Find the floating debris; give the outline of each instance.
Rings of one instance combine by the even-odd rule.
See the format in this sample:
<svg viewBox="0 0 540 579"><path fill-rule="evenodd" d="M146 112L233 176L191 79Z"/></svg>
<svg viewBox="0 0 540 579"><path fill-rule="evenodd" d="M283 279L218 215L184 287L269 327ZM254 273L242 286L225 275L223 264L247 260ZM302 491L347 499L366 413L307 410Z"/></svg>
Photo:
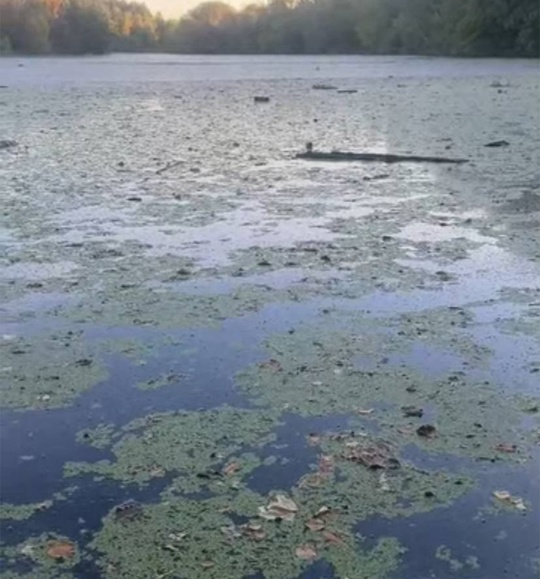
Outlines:
<svg viewBox="0 0 540 579"><path fill-rule="evenodd" d="M495 141L488 143L483 146L493 148L504 147L511 145L508 141L504 140L498 140L500 141Z"/></svg>
<svg viewBox="0 0 540 579"><path fill-rule="evenodd" d="M241 467L240 463L236 462L231 462L223 468L222 473L223 475L228 476L232 475L239 471Z"/></svg>
<svg viewBox="0 0 540 579"><path fill-rule="evenodd" d="M405 417L422 417L424 413L423 409L413 406L402 406L401 409Z"/></svg>
<svg viewBox="0 0 540 579"><path fill-rule="evenodd" d="M514 453L516 452L518 448L516 444L504 443L499 443L495 448L497 451L507 453Z"/></svg>
<svg viewBox="0 0 540 579"><path fill-rule="evenodd" d="M470 162L468 159L452 158L433 156L403 155L393 154L367 153L360 153L337 151L326 152L312 151L305 152L296 154L296 158L309 160L350 162L361 161L390 163L407 162L442 163L461 164ZM502 146L500 145L485 145L488 146Z"/></svg>
<svg viewBox="0 0 540 579"><path fill-rule="evenodd" d="M17 141L13 140L0 140L0 149L5 149L17 146L18 145Z"/></svg>
<svg viewBox="0 0 540 579"><path fill-rule="evenodd" d="M259 516L268 520L278 520L293 521L298 510L297 506L293 501L283 494L279 494L265 507L259 507Z"/></svg>
<svg viewBox="0 0 540 579"><path fill-rule="evenodd" d="M317 558L318 554L313 545L309 544L305 544L298 547L295 551L296 556L302 560L311 561Z"/></svg>
<svg viewBox="0 0 540 579"><path fill-rule="evenodd" d="M422 425L416 429L416 433L420 436L422 437L431 439L436 437L437 433L436 427L432 425L428 424L424 425Z"/></svg>
<svg viewBox="0 0 540 579"><path fill-rule="evenodd" d="M346 444L347 450L342 456L347 460L361 464L370 469L395 469L399 468L400 464L399 460L393 456L391 448L386 444L381 442L371 445L372 444L365 445L358 442L350 442Z"/></svg>
<svg viewBox="0 0 540 579"><path fill-rule="evenodd" d="M515 508L520 511L525 512L527 508L522 498L512 496L509 492L505 490L499 491L494 491L493 496L498 500L506 504Z"/></svg>
<svg viewBox="0 0 540 579"><path fill-rule="evenodd" d="M343 543L343 539L337 535L337 534L330 531L324 531L323 534L324 539L326 543L334 545L338 545Z"/></svg>
<svg viewBox="0 0 540 579"><path fill-rule="evenodd" d="M74 558L76 550L75 546L72 542L59 540L55 540L48 543L46 550L48 556L54 559L61 560L69 559Z"/></svg>
<svg viewBox="0 0 540 579"><path fill-rule="evenodd" d="M315 517L313 518L308 520L305 524L306 528L313 532L318 532L323 530L325 526L325 522L320 518Z"/></svg>
<svg viewBox="0 0 540 579"><path fill-rule="evenodd" d="M266 533L261 525L256 524L252 523L248 523L240 526L243 535L250 539L258 542L264 540L266 537Z"/></svg>
<svg viewBox="0 0 540 579"><path fill-rule="evenodd" d="M113 511L115 519L119 522L123 523L127 523L132 522L139 519L143 517L143 506L135 500L130 499L114 507Z"/></svg>

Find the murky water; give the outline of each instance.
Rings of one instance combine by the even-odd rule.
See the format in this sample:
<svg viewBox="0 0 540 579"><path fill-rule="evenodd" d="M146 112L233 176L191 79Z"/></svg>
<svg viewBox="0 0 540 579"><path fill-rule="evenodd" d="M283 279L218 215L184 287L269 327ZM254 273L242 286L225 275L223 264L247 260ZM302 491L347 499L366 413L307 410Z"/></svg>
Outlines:
<svg viewBox="0 0 540 579"><path fill-rule="evenodd" d="M1 204L0 339L2 531L0 547L5 577L64 578L226 577L392 579L538 577L539 538L540 240L538 192L540 157L540 81L535 62L372 57L195 57L121 55L98 58L0 59L0 138L18 142L0 151ZM471 161L464 166L311 163L293 158L311 140L316 148L465 157ZM296 507L274 520L264 514L282 494ZM320 81L359 92L347 94L312 89ZM485 143L505 138L509 147L485 148ZM131 516L117 506L134 499ZM268 104L254 104L255 95L270 95Z"/></svg>

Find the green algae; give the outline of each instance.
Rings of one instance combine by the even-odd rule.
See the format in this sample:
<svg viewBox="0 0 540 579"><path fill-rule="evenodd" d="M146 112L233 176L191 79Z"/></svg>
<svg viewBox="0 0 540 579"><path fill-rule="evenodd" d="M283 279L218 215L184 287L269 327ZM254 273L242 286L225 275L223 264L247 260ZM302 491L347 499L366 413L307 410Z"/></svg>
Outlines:
<svg viewBox="0 0 540 579"><path fill-rule="evenodd" d="M268 288L246 287L238 289L230 295L185 295L171 290L136 288L126 291L123 299L119 301L116 292L106 293L94 297L65 310L65 316L78 323L91 321L100 323L106 327L131 325L164 328L182 328L219 327L222 322L228 318L243 315L257 311L270 301L286 300L287 292L271 292Z"/></svg>
<svg viewBox="0 0 540 579"><path fill-rule="evenodd" d="M223 407L219 409L199 412L182 412L158 414L135 420L124 427L124 436L110 448L117 459L113 461L104 460L94 463L65 463L65 476L94 473L126 482L146 483L155 478L162 477L169 473L181 473L185 481L209 480L224 461L247 445L259 446L272 439L270 435L276 423L276 417L269 411L254 411Z"/></svg>
<svg viewBox="0 0 540 579"><path fill-rule="evenodd" d="M2 579L76 579L76 575L68 572L57 570L40 570L36 569L29 573L20 573L9 570L2 570Z"/></svg>
<svg viewBox="0 0 540 579"><path fill-rule="evenodd" d="M322 438L320 445L323 453L319 456L331 461L334 466L331 473L322 473L316 466L299 481L293 495L302 504L312 505L312 509L316 510L323 505L340 513L340 519L351 524L376 516L390 518L408 516L450 506L459 498L468 493L474 486L474 482L469 476L438 470L433 471L421 469L409 462L402 459L395 448L395 458L401 462L397 468L383 469L370 468L346 457L352 449L379 442L380 438L372 440L364 436L353 436L346 433L338 436L330 435Z"/></svg>
<svg viewBox="0 0 540 579"><path fill-rule="evenodd" d="M68 405L80 394L104 380L106 376L105 370L98 360L94 358L92 350L87 346L80 334L70 331L47 334L38 334L24 338L20 337L0 343L0 350L3 366L0 371L1 406L23 410L42 408L56 408Z"/></svg>
<svg viewBox="0 0 540 579"><path fill-rule="evenodd" d="M468 556L463 562L454 557L450 548L441 544L436 550L435 558L447 562L451 571L455 573L462 571L466 567L473 570L481 568L476 556Z"/></svg>
<svg viewBox="0 0 540 579"><path fill-rule="evenodd" d="M21 521L29 518L37 512L45 511L52 506L53 502L49 500L50 501L44 501L40 503L22 504L17 505L5 503L0 503L0 520L8 519L9 520Z"/></svg>
<svg viewBox="0 0 540 579"><path fill-rule="evenodd" d="M395 340L385 334L371 334L374 321L357 325L357 333L330 331L318 325L306 326L294 332L272 336L266 343L270 361L255 365L239 373L237 385L260 404L306 416L359 412L364 409L376 408L370 417L380 430L382 435L400 445L414 444L429 452L460 455L483 460L526 460L534 435L522 427L522 397L510 395L494 385L473 380L460 370L441 378L429 378L407 367L392 368L385 360L365 369L355 360L378 359L395 351L406 351L407 338L399 337ZM416 430L424 421L405 416L401 407L414 406L422 409L436 425L436 436L428 438L417 435ZM505 453L496 449L502 443L516 444L517 452ZM485 360L482 351L478 363L482 366ZM448 335L444 340L454 340Z"/></svg>
<svg viewBox="0 0 540 579"><path fill-rule="evenodd" d="M190 577L204 576L234 579L261 571L266 579L295 578L307 564L295 555L295 549L306 543L304 524L305 520L301 514L292 522L264 521L256 516L257 510L268 499L255 493L247 492L231 497L225 496L196 501L185 499L169 499L161 503L144 506L144 518L126 524L116 521L113 513L105 518L103 528L91 543L91 547L102 554L100 563L106 577L138 579L150 576L163 576L181 574ZM328 545L322 536L313 539L318 555L331 563L340 577L353 576L358 579L383 579L397 567L402 550L397 541L382 538L372 550L363 550L350 534L341 533L340 545ZM263 540L254 540L242 533L240 526L236 521L239 517L261 527Z"/></svg>
<svg viewBox="0 0 540 579"><path fill-rule="evenodd" d="M103 449L108 447L112 444L115 431L115 426L111 424L101 424L92 429L84 429L76 433L76 441L99 449Z"/></svg>
<svg viewBox="0 0 540 579"><path fill-rule="evenodd" d="M435 90L422 85L422 107L413 107L405 122L394 113L390 131L372 132L409 99L417 100L419 91L400 90L400 97L380 108L381 85L376 81L365 85L363 107L320 103L328 142L343 142L343 118L356 134L375 135L375 142L409 149L414 143L438 150L437 138L446 132L466 154L477 159L476 171L463 173L392 167L385 181L363 182L359 175L372 175L371 167L343 167L336 173L285 161L283 153L298 146L298 130L312 132L298 124L294 131L284 125L291 114L256 117L258 131L247 131L235 120L248 113L233 83L227 86L227 99L214 101L214 111L231 110L231 115L209 115L203 121L204 145L191 129L209 88L185 88L183 115L144 116L131 88L111 89L119 98L104 98L98 93L38 92L39 100L52 106L46 123L31 114L37 95L18 90L18 99L8 99L10 122L29 146L30 153L5 162L10 185L2 200L10 229L18 234L8 253L23 266L50 262L49 272L39 279L41 293L63 291L82 305L70 304L38 317L44 323L66 319L126 327L137 325L168 328L218 326L224 318L258 311L268 303L295 302L314 296L358 298L378 290L395 296L397 307L406 290L420 288L438 290L420 295L421 306L469 273L442 281L435 275L396 263L408 253L448 265L468 256L475 244L466 240L404 241L395 235L412 220L437 224L433 211L449 210L457 220L468 207L487 206L511 195L516 173L530 176L530 154L507 158L503 170L477 150L478 123L455 123L464 108L459 98L447 99L448 114L433 121L417 116L439 108L441 80L434 83ZM440 344L476 367L487 367L489 352L469 340L470 313L464 319L438 311L421 318L413 313L376 323L401 333L402 339L370 334L349 351L337 333L322 339L324 351L334 339L343 351L318 356L283 339L284 352L269 351L291 373L303 374L307 381L289 376L282 384L262 375L263 368L249 369L241 388L263 404L309 416L374 408L368 424L397 446L417 445L430 452L459 454L478 459L526 460L529 440L519 432L515 397L508 402L508 417L503 412L507 394L454 372L445 379L430 380L410 368L409 358L398 372L372 363L397 352L408 354L413 343ZM320 242L315 228L305 234L313 240L284 247L249 248L228 253L233 263L202 271L195 265L202 257L152 255L162 249L151 240L154 225L172 238L180 228L193 234L211 256L215 247L206 240L208 231L193 232L195 226L225 223L234 208L263 197L265 210L278 224L284 215L328 217L322 233L336 233L335 242ZM296 266L337 275L325 282L304 281L286 290L249 289L236 292L234 296L182 296L182 281L232 273L247 275ZM384 483L358 465L340 464L335 469L345 479L340 494L353 497L357 480L375 494L357 497L368 505L356 515L378 514L374 500L389 487L410 498L404 479L409 476L419 492L410 499L417 510L440 504L435 474L422 474L409 467L387 474ZM481 230L506 248L522 245L520 256L539 253L533 222L527 228L505 231L499 212L476 221L472 230ZM398 562L396 542L381 543L388 551L388 566L381 571L380 552L372 566L364 552L359 567L349 548L329 551L328 557L342 555L338 577L386 576ZM229 155L209 129L214 122L222 135L242 131L242 149L260 149L262 137L269 162L261 174L246 157ZM239 481L241 493L235 500L246 502L244 474L224 481L176 477L177 492L197 492L203 483L211 492L223 494ZM401 405L420 405L437 428L437 438L425 440L414 433L420 421L403 418ZM144 543L144 528L140 544L125 540L147 577L154 577L162 562ZM305 95L294 88L281 94L300 123L311 123L312 107L305 107ZM0 288L2 295L13 299L36 291L27 280L13 278ZM534 317L494 324L508 334L537 332ZM481 85L474 79L451 80L452 93L477 100ZM346 194L357 204L376 206L374 215L344 218L333 215L349 204ZM229 460L245 461L245 473L259 467L256 458L239 450L209 466L219 468ZM222 576L218 566L203 570L198 564L206 554L202 553L187 575ZM169 173L155 174L170 162L171 149L186 162ZM72 131L72 119L64 119L54 112L59 105L81 120L81 130ZM406 505L384 498L384 512L408 514ZM85 465L86 471L110 476L110 462ZM519 443L515 454L497 454L494 444ZM441 474L440 494L453 500L451 481ZM278 550L270 568L278 567L279 557L291 557L296 544ZM83 221L64 213L69 207L90 209ZM259 497L240 512L250 517L267 498ZM240 237L251 230L236 222L225 233ZM217 154L201 158L201 152L189 152L188 144L206 151L208 141ZM118 572L127 578L136 563L120 563ZM266 220L264 226L254 225L258 235L272 232L274 225ZM136 190L143 202L131 206L125 196ZM108 432L95 432L97 444L111 443ZM200 532L195 555L213 534ZM73 259L77 267L69 271L54 267ZM125 172L115 166L120 151L127 164ZM526 89L517 88L514 101L521 105ZM139 437L147 425L141 422L130 432ZM188 170L199 162L204 173L199 177ZM381 206L379 196L392 196L390 207ZM250 567L243 562L231 568L233 574ZM338 452L326 439L322 445L325 452ZM115 565L104 567L104 573L115 578ZM176 103L165 86L161 98ZM67 238L80 236L85 238L78 247ZM306 358L317 370L301 370ZM30 576L47 578L52 575L37 571ZM449 304L461 298L448 291ZM509 119L504 109L499 109L502 123ZM126 348L126 355L147 356ZM59 132L50 130L50 122L60 125ZM182 573L184 568L177 563L172 572ZM359 418L357 424L367 426L368 418ZM157 477L164 471L158 466L152 471ZM394 97L384 84L384 97ZM101 206L106 216L92 214ZM438 497L422 497L421 489ZM217 447L215 433L208 446ZM335 207L324 204L331 197ZM322 373L326 363L332 372ZM87 146L95 140L101 147Z"/></svg>
<svg viewBox="0 0 540 579"><path fill-rule="evenodd" d="M243 492L248 489L248 477L258 468L263 464L260 458L253 452L242 453L242 454L229 456L223 463L223 468L214 470L200 471L198 477L182 476L176 477L162 494L163 498L170 496L177 496L181 494L187 495L200 492L204 490L216 494L220 494L232 491L239 492ZM228 474L227 468L232 466L230 474Z"/></svg>

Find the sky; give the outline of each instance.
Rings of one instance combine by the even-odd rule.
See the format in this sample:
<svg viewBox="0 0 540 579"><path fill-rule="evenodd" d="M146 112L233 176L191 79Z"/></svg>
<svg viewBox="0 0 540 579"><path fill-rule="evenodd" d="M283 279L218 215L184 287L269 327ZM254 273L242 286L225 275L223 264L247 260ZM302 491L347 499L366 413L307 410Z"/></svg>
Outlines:
<svg viewBox="0 0 540 579"><path fill-rule="evenodd" d="M177 18L203 1L201 0L143 0L154 13L160 11L165 17L172 18ZM248 2L245 0L224 0L229 4L236 7L239 7Z"/></svg>

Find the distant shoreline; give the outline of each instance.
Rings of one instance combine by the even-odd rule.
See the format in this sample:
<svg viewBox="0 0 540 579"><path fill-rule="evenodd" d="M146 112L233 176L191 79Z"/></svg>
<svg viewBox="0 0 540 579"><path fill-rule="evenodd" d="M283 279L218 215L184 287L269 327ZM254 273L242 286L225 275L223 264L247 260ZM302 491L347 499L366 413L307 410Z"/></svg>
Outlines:
<svg viewBox="0 0 540 579"><path fill-rule="evenodd" d="M338 58L351 57L392 57L436 59L440 58L458 60L480 60L493 59L516 60L540 61L540 56L514 55L500 55L496 54L486 55L456 55L441 53L437 54L413 53L363 53L359 52L327 53L278 53L274 52L260 53L243 53L233 52L211 53L199 53L155 51L113 51L104 53L67 54L63 53L43 53L39 54L27 53L0 53L0 58L8 59L27 58L43 59L50 58L77 58L84 59L123 55L128 56L142 55L192 57L221 57L225 56L236 57L304 57L309 58L334 57Z"/></svg>

